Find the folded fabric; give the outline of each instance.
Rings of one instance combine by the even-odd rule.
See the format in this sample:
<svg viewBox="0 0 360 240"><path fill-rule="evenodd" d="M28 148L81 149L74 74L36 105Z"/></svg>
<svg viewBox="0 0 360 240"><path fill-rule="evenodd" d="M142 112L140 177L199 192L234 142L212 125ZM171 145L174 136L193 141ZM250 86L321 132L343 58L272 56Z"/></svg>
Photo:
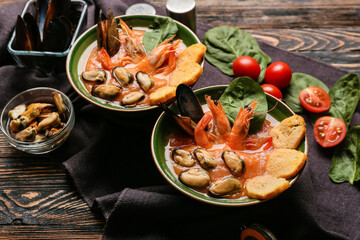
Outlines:
<svg viewBox="0 0 360 240"><path fill-rule="evenodd" d="M229 208L209 205L192 199L180 193L165 181L156 168L151 156L150 145L151 130L160 112L142 119L129 119L116 113L92 105L81 98L71 87L64 73L50 78L36 69L22 69L16 66L6 50L6 46L18 15L21 11L25 3L14 3L0 9L0 54L0 107L4 106L9 99L21 91L38 86L49 86L61 90L72 99L76 114L76 124L68 140L58 149L47 155L52 158L63 163L79 192L91 208L100 208L106 220L103 239L239 239L242 224L259 223L270 229L278 239L360 239L360 230L357 226L360 222L359 208L360 200L358 189L348 184L334 184L328 177L331 159L331 150L324 151L311 136L313 129L311 124L307 124L307 133L309 137L309 158L301 177L291 188L272 200L254 206ZM330 86L346 72L310 58L282 50L260 41L261 49L272 57L272 61L285 61L293 71L307 73L320 79ZM98 10L111 8L115 15L122 15L130 5L141 1L95 0L89 2L87 25L94 25ZM195 89L207 86L230 83L232 78L223 74L220 70L206 62L203 75L194 87ZM210 27L197 22L197 35L201 38ZM360 125L360 113L358 108L353 120L353 125ZM155 6L157 14L164 15L166 10Z"/></svg>

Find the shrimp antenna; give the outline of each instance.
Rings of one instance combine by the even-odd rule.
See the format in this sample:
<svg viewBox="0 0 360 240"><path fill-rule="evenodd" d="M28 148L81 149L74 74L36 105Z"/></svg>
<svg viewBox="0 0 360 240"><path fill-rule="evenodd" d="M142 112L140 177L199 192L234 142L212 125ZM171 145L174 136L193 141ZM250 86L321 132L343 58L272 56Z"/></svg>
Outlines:
<svg viewBox="0 0 360 240"><path fill-rule="evenodd" d="M276 108L278 104L278 101L276 101L275 105L269 110L268 110L264 112L254 112L253 115L262 114L270 112Z"/></svg>

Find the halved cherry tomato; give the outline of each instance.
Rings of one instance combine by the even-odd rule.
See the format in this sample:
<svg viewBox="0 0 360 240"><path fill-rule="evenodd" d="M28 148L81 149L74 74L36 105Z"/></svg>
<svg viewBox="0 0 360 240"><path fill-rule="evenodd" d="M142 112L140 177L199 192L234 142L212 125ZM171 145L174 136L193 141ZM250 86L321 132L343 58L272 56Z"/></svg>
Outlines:
<svg viewBox="0 0 360 240"><path fill-rule="evenodd" d="M257 80L259 76L261 71L259 63L253 58L249 56L241 56L237 58L236 58L234 62L233 63L233 70L234 74L236 77L247 76L251 78L256 81Z"/></svg>
<svg viewBox="0 0 360 240"><path fill-rule="evenodd" d="M287 87L290 83L292 77L292 73L291 69L286 63L282 62L275 62L271 64L270 64L266 70L265 73L264 79L265 83L272 84L276 86L281 89Z"/></svg>
<svg viewBox="0 0 360 240"><path fill-rule="evenodd" d="M302 90L299 95L299 99L302 106L306 109L311 112L318 113L326 111L330 108L331 104L331 100L327 92L321 88L316 86L312 86Z"/></svg>
<svg viewBox="0 0 360 240"><path fill-rule="evenodd" d="M260 86L263 88L264 92L265 92L279 99L282 99L282 94L279 88L278 89L275 85L269 84L264 84Z"/></svg>
<svg viewBox="0 0 360 240"><path fill-rule="evenodd" d="M342 142L345 137L347 130L346 126L343 120L337 118L327 116L323 117L322 117L317 120L314 126L314 136L317 142L324 148L331 147L335 146Z"/></svg>

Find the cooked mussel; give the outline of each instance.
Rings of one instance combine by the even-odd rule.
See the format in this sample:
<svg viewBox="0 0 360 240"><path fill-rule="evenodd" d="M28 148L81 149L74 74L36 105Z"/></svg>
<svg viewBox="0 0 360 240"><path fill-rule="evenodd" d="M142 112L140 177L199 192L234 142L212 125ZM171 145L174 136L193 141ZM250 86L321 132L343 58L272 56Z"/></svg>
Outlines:
<svg viewBox="0 0 360 240"><path fill-rule="evenodd" d="M26 142L34 140L36 135L36 127L34 126L30 126L15 134L15 138L16 140Z"/></svg>
<svg viewBox="0 0 360 240"><path fill-rule="evenodd" d="M24 129L35 119L43 112L50 111L54 108L54 105L46 103L33 103L28 106L25 112L22 113L20 117L10 122L10 128L13 132L17 132L20 130Z"/></svg>
<svg viewBox="0 0 360 240"><path fill-rule="evenodd" d="M182 166L187 167L192 167L194 164L195 166L196 161L193 157L191 153L181 148L174 148L172 152L172 158L174 161L176 163Z"/></svg>
<svg viewBox="0 0 360 240"><path fill-rule="evenodd" d="M143 71L138 71L135 76L136 76L136 79L143 90L146 91L153 87L154 86L154 82L150 75Z"/></svg>
<svg viewBox="0 0 360 240"><path fill-rule="evenodd" d="M231 176L228 176L215 182L210 186L209 191L212 195L217 196L222 196L234 193L241 190L241 182L235 178Z"/></svg>
<svg viewBox="0 0 360 240"><path fill-rule="evenodd" d="M54 136L59 133L62 129L62 127L58 128L53 128L46 130L44 136L47 138Z"/></svg>
<svg viewBox="0 0 360 240"><path fill-rule="evenodd" d="M102 98L103 99L112 100L118 96L120 92L120 87L112 85L104 84L100 85L94 85L91 90L91 94L96 97Z"/></svg>
<svg viewBox="0 0 360 240"><path fill-rule="evenodd" d="M10 119L14 120L15 119L19 118L26 110L26 106L25 104L21 104L17 106L14 109L10 110L8 114Z"/></svg>
<svg viewBox="0 0 360 240"><path fill-rule="evenodd" d="M165 113L169 115L175 122L180 128L182 130L189 135L192 136L194 135L194 132L196 125L189 117L183 117L178 115L164 104L162 103L160 103L161 108L165 111Z"/></svg>
<svg viewBox="0 0 360 240"><path fill-rule="evenodd" d="M121 101L122 105L128 106L133 106L139 101L145 97L145 95L143 93L139 92L131 92L123 97Z"/></svg>
<svg viewBox="0 0 360 240"><path fill-rule="evenodd" d="M52 112L49 116L40 122L39 123L37 129L37 131L41 131L55 127L56 127L60 124L61 120L59 114L56 112Z"/></svg>
<svg viewBox="0 0 360 240"><path fill-rule="evenodd" d="M233 174L238 175L244 170L245 166L244 160L235 152L233 151L227 150L222 153L222 159L223 159L225 163Z"/></svg>
<svg viewBox="0 0 360 240"><path fill-rule="evenodd" d="M67 117L66 114L66 107L62 98L61 94L57 92L52 92L52 94L57 111L61 119L61 120L65 121Z"/></svg>
<svg viewBox="0 0 360 240"><path fill-rule="evenodd" d="M71 8L71 0L36 0L35 19L29 12L24 15L24 17L18 16L15 29L15 40L14 47L19 50L40 51L44 50L47 51L63 51L68 47L71 40L75 24L70 20L71 18L70 13L74 13Z"/></svg>
<svg viewBox="0 0 360 240"><path fill-rule="evenodd" d="M197 149L194 149L193 153L195 157L199 162L202 167L206 169L209 169L214 168L217 166L217 162L215 158L209 152L204 149L200 148L195 148Z"/></svg>
<svg viewBox="0 0 360 240"><path fill-rule="evenodd" d="M81 79L85 81L89 81L93 82L104 83L106 81L107 77L106 72L103 70L92 70L88 71L83 71L81 74Z"/></svg>
<svg viewBox="0 0 360 240"><path fill-rule="evenodd" d="M209 185L210 183L210 176L206 170L199 168L193 168L182 171L179 175L179 180L184 184L191 187L205 187Z"/></svg>
<svg viewBox="0 0 360 240"><path fill-rule="evenodd" d="M108 13L107 16L105 15L101 9L100 9L98 22L97 27L97 41L98 49L104 48L106 50L110 57L114 56L119 50L120 48L120 44L118 31L117 26L117 22L115 18L111 9L108 9Z"/></svg>
<svg viewBox="0 0 360 240"><path fill-rule="evenodd" d="M134 77L132 73L131 73L126 69L122 67L114 67L112 70L112 74L115 79L123 86L128 86L134 79Z"/></svg>
<svg viewBox="0 0 360 240"><path fill-rule="evenodd" d="M178 105L179 110L182 116L185 116L190 118L196 123L198 123L203 116L204 114L200 103L198 99L192 90L188 85L184 84L179 84L176 90L176 98Z"/></svg>

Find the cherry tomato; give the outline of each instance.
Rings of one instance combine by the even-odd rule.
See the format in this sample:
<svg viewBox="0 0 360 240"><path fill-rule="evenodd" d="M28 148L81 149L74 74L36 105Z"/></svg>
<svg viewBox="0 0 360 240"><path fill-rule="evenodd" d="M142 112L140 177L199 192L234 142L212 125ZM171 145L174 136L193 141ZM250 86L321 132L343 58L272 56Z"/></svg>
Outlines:
<svg viewBox="0 0 360 240"><path fill-rule="evenodd" d="M323 117L322 117L317 120L314 126L314 136L317 142L324 148L331 147L335 146L342 142L345 137L347 130L346 126L343 120L337 118L327 116Z"/></svg>
<svg viewBox="0 0 360 240"><path fill-rule="evenodd" d="M265 92L279 99L282 99L282 94L279 88L278 89L275 85L269 84L264 84L260 86L263 88L264 92Z"/></svg>
<svg viewBox="0 0 360 240"><path fill-rule="evenodd" d="M276 86L281 89L287 87L290 83L292 76L292 72L290 68L286 63L282 62L275 62L271 64L270 64L265 72L265 83L272 84Z"/></svg>
<svg viewBox="0 0 360 240"><path fill-rule="evenodd" d="M251 78L256 81L258 78L260 74L260 66L258 62L253 58L249 56L239 56L233 63L233 70L234 74L236 77L247 76Z"/></svg>
<svg viewBox="0 0 360 240"><path fill-rule="evenodd" d="M331 104L331 100L327 92L321 88L316 86L312 86L302 90L299 95L299 99L302 106L306 109L311 112L318 113L326 111L330 108Z"/></svg>

